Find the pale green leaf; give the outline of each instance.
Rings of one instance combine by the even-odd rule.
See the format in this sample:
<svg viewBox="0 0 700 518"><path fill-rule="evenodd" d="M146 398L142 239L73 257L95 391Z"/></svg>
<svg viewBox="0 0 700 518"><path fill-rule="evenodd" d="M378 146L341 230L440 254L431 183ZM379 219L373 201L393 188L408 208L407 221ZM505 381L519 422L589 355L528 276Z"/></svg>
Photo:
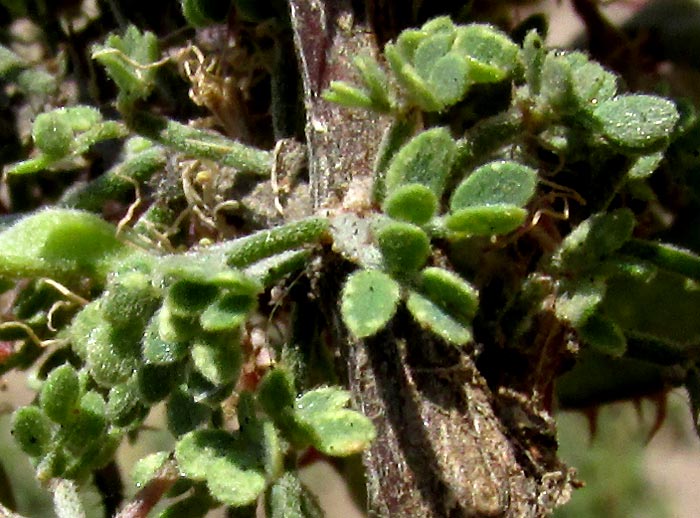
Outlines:
<svg viewBox="0 0 700 518"><path fill-rule="evenodd" d="M489 163L474 170L456 189L451 199L451 210L454 211L472 206L508 204L520 207L525 206L534 195L537 181L537 171L531 168L513 161L499 161Z"/></svg>
<svg viewBox="0 0 700 518"><path fill-rule="evenodd" d="M458 238L463 235L472 236L485 236L505 234L515 230L525 222L528 212L516 205L488 205L468 207L458 210L447 217L445 222L448 230L456 233Z"/></svg>
<svg viewBox="0 0 700 518"><path fill-rule="evenodd" d="M625 148L640 149L649 148L663 143L669 138L679 119L679 115L674 103L666 99L648 95L635 95L619 96L599 104L592 113L600 126L602 134L613 143Z"/></svg>
<svg viewBox="0 0 700 518"><path fill-rule="evenodd" d="M398 283L385 273L375 270L363 270L351 274L347 280L341 295L341 312L344 322L355 337L362 338L375 334L386 326L395 313L400 297L400 291Z"/></svg>

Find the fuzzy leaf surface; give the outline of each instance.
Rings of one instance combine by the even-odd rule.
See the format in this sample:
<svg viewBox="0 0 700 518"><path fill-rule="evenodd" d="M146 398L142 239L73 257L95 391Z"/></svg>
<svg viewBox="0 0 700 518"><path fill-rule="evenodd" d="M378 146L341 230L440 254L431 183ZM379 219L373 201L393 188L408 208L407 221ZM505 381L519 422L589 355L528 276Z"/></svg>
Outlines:
<svg viewBox="0 0 700 518"><path fill-rule="evenodd" d="M344 322L353 335L359 338L363 338L375 334L383 328L393 316L395 312L400 299L400 291L398 283L388 275L377 270L362 270L349 275L341 295L341 312Z"/></svg>

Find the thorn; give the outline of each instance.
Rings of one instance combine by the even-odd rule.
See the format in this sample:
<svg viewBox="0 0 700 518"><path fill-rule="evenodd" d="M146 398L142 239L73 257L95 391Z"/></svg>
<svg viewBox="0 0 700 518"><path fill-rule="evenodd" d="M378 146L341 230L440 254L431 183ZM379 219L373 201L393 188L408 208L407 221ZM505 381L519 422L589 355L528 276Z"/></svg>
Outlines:
<svg viewBox="0 0 700 518"><path fill-rule="evenodd" d="M646 440L646 445L653 439L660 429L664 422L667 416L668 404L668 389L649 397L655 405L656 409L656 418Z"/></svg>
<svg viewBox="0 0 700 518"><path fill-rule="evenodd" d="M590 407L583 410L582 411L584 415L587 419L590 437L591 444L596 435L598 427L598 423L599 409L595 407Z"/></svg>

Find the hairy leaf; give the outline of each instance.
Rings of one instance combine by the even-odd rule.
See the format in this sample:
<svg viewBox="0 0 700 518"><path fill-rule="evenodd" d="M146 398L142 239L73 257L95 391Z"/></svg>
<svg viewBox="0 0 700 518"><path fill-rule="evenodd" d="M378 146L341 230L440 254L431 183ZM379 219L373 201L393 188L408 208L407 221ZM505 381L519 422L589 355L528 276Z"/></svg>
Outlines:
<svg viewBox="0 0 700 518"><path fill-rule="evenodd" d="M433 301L418 293L411 291L407 301L407 308L419 324L447 341L456 345L464 345L472 340L472 333L470 327L463 324L450 315L441 307Z"/></svg>
<svg viewBox="0 0 700 518"><path fill-rule="evenodd" d="M362 338L375 334L385 326L394 315L400 298L399 284L386 274L376 270L361 270L350 275L346 282L341 295L341 312L344 322L355 337Z"/></svg>

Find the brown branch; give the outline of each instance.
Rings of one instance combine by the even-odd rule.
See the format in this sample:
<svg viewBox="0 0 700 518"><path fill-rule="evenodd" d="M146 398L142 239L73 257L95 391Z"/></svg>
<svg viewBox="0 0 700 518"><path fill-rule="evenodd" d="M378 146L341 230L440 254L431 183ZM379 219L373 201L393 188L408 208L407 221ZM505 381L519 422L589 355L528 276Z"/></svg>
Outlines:
<svg viewBox="0 0 700 518"><path fill-rule="evenodd" d="M154 478L149 481L135 496L133 500L126 505L114 518L146 518L148 514L163 497L163 496L175 483L179 477L179 473L173 461L167 461L160 469Z"/></svg>

